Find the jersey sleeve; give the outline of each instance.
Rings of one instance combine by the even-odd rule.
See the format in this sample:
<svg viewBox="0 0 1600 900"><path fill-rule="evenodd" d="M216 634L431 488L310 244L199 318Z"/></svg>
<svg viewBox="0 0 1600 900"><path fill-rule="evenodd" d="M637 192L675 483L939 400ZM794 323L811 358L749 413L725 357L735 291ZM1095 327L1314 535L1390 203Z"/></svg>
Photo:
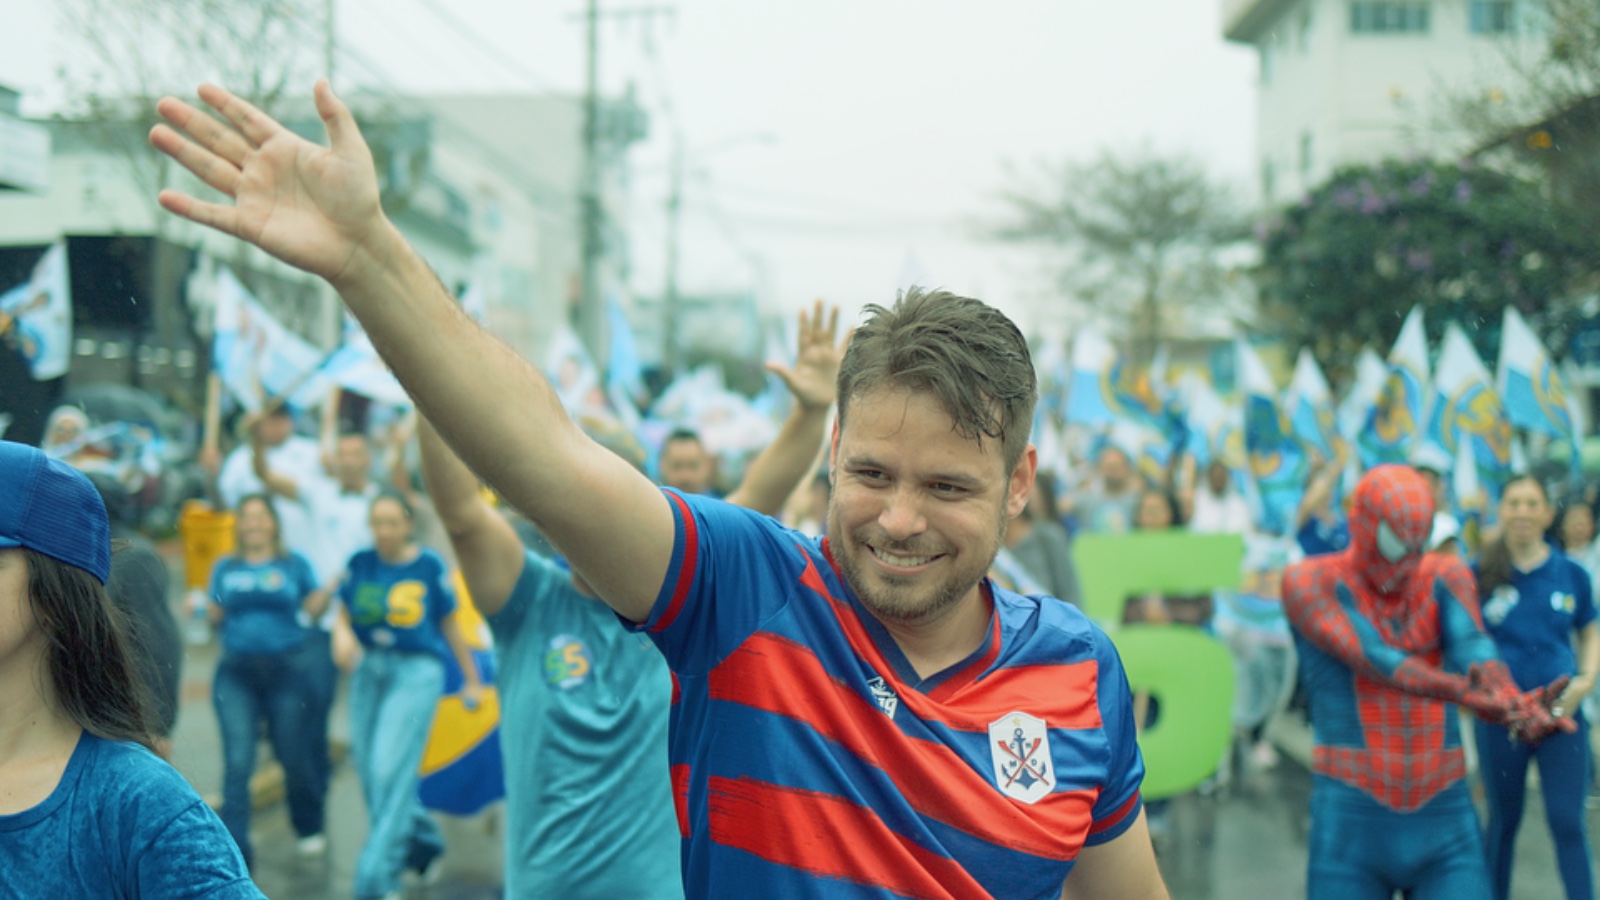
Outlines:
<svg viewBox="0 0 1600 900"><path fill-rule="evenodd" d="M151 834L144 846L135 848L133 856L140 896L184 899L229 900L265 897L252 882L236 846L218 818L203 801L197 799Z"/></svg>
<svg viewBox="0 0 1600 900"><path fill-rule="evenodd" d="M657 644L672 670L681 674L700 674L710 670L749 637L766 619L783 609L794 595L811 560L802 545L808 539L783 527L767 516L715 499L662 489L673 514L676 531L671 561L651 613L643 623L623 622L629 629L645 633Z"/></svg>
<svg viewBox="0 0 1600 900"><path fill-rule="evenodd" d="M207 590L209 602L220 606L224 603L221 594L221 583L226 571L230 568L231 556L224 556L213 565Z"/></svg>
<svg viewBox="0 0 1600 900"><path fill-rule="evenodd" d="M1137 741L1131 692L1125 672L1115 647L1103 631L1095 627L1099 703L1108 753L1106 781L1091 811L1092 823L1085 841L1085 846L1095 846L1111 841L1125 832L1137 819L1142 806L1140 790L1145 769Z"/></svg>
<svg viewBox="0 0 1600 900"><path fill-rule="evenodd" d="M429 609L434 620L441 622L457 609L457 600L450 576L449 568L441 556L431 550L423 550L429 559L427 588L429 593Z"/></svg>
<svg viewBox="0 0 1600 900"><path fill-rule="evenodd" d="M1574 587L1575 608L1573 622L1574 629L1582 629L1596 620L1597 612L1594 600L1593 581L1586 570L1578 562L1569 560L1569 566Z"/></svg>
<svg viewBox="0 0 1600 900"><path fill-rule="evenodd" d="M293 575L295 579L297 598L302 600L317 590L319 586L312 565L306 557L297 552L291 552Z"/></svg>
<svg viewBox="0 0 1600 900"><path fill-rule="evenodd" d="M570 581L571 575L552 562L529 549L525 548L523 569L505 602L495 613L484 617L493 635L497 646L507 646L518 639L530 622L536 618L551 599L552 587L562 579Z"/></svg>

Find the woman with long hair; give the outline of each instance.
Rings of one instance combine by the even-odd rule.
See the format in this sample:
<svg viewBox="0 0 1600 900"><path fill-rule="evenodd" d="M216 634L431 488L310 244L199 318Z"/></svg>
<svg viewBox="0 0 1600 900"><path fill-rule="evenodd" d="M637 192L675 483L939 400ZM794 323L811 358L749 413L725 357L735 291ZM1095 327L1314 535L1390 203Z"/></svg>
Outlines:
<svg viewBox="0 0 1600 900"><path fill-rule="evenodd" d="M0 441L0 636L0 896L261 898L223 824L180 774L154 754L149 704L130 653L125 623L104 590L110 571L109 527L103 502L87 477L30 446Z"/></svg>
<svg viewBox="0 0 1600 900"><path fill-rule="evenodd" d="M1588 782L1589 728L1579 704L1592 688L1600 662L1600 633L1588 572L1544 540L1553 517L1545 487L1532 476L1516 477L1504 487L1498 510L1502 533L1483 545L1475 569L1485 625L1519 688L1533 691L1565 675L1572 678L1551 712L1572 715L1579 726L1574 733L1557 732L1534 747L1513 739L1504 727L1477 720L1474 729L1489 812L1486 837L1489 871L1496 898L1509 897L1513 853L1524 806L1528 763L1537 760L1547 819L1556 848L1557 864L1568 898L1593 898L1593 881L1584 814Z"/></svg>
<svg viewBox="0 0 1600 900"><path fill-rule="evenodd" d="M308 635L303 623L313 622L327 607L329 591L319 589L309 561L284 547L278 515L271 499L262 493L245 496L237 506L235 552L217 561L211 578L209 616L219 629L222 652L214 675L213 700L221 735L224 761L222 818L248 864L254 864L249 832L252 808L250 781L256 767L258 735L263 721L275 757L282 766L290 819L299 838L298 849L308 854L322 851L325 795L312 750L316 745L307 729L314 726L307 712L312 691L299 657Z"/></svg>
<svg viewBox="0 0 1600 900"><path fill-rule="evenodd" d="M439 830L423 809L418 796L419 769L436 706L442 695L445 677L444 653L452 653L465 676L461 699L470 708L476 705L483 689L472 657L452 615L456 602L444 559L414 541L412 509L402 496L384 493L371 502L369 522L375 546L352 555L339 590L342 626L352 630L362 653L350 684L351 751L368 809L369 832L356 866L355 895L359 898L389 896L397 891L404 868L426 875L444 848Z"/></svg>

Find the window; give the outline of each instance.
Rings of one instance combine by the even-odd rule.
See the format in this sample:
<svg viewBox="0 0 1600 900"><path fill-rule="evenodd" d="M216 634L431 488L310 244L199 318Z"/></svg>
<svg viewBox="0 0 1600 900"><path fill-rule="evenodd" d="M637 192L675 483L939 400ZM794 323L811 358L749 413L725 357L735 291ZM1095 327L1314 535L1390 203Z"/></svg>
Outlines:
<svg viewBox="0 0 1600 900"><path fill-rule="evenodd" d="M1351 31L1355 33L1427 33L1430 28L1430 5L1425 2L1351 2L1350 7Z"/></svg>
<svg viewBox="0 0 1600 900"><path fill-rule="evenodd" d="M1276 49L1273 42L1274 34L1268 34L1259 46L1260 70L1260 81L1262 85L1271 85L1273 78L1276 60Z"/></svg>
<svg viewBox="0 0 1600 900"><path fill-rule="evenodd" d="M1313 18L1309 8L1301 14L1298 27L1298 44L1300 52L1309 52L1311 45Z"/></svg>
<svg viewBox="0 0 1600 900"><path fill-rule="evenodd" d="M1276 172L1272 159L1263 159L1261 166L1261 185L1264 198L1270 202L1275 199L1276 187Z"/></svg>
<svg viewBox="0 0 1600 900"><path fill-rule="evenodd" d="M1512 0L1472 0L1469 10L1469 23L1470 31L1475 34L1508 34L1515 31L1516 3Z"/></svg>
<svg viewBox="0 0 1600 900"><path fill-rule="evenodd" d="M1314 148L1313 137L1310 132L1303 132L1300 139L1299 156L1299 173L1303 181L1310 179L1314 162Z"/></svg>

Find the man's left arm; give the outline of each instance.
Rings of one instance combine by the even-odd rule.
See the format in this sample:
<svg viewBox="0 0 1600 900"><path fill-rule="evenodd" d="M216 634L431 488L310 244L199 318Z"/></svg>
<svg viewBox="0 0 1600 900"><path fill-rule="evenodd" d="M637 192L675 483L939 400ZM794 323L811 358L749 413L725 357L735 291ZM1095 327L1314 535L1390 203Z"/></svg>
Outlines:
<svg viewBox="0 0 1600 900"><path fill-rule="evenodd" d="M846 341L836 342L839 307L826 311L819 299L809 317L803 309L800 314L798 351L793 369L771 361L766 366L785 382L795 402L777 438L756 457L739 486L725 498L728 502L772 516L778 515L788 498L809 471L820 453L830 407L835 399L838 370Z"/></svg>
<svg viewBox="0 0 1600 900"><path fill-rule="evenodd" d="M1169 896L1154 855L1144 810L1140 810L1137 819L1126 831L1114 839L1096 846L1086 846L1080 851L1062 892L1063 900L1168 900Z"/></svg>

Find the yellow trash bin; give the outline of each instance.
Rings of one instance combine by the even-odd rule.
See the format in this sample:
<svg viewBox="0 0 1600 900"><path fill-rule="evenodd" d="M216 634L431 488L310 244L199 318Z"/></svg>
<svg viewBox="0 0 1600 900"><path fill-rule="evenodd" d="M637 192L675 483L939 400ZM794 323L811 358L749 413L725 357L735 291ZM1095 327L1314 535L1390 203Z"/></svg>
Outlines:
<svg viewBox="0 0 1600 900"><path fill-rule="evenodd" d="M208 503L198 500L188 500L180 512L178 528L183 544L186 588L204 590L208 587L212 570L217 560L233 551L235 542L235 517L232 512L212 509Z"/></svg>

